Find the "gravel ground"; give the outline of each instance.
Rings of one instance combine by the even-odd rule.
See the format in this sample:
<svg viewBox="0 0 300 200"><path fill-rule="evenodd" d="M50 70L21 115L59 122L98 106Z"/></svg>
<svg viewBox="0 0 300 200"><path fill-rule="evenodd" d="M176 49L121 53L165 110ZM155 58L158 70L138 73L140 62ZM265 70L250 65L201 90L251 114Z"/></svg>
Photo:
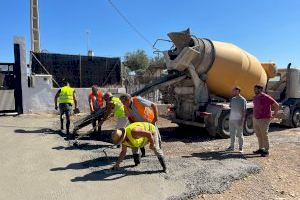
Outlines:
<svg viewBox="0 0 300 200"><path fill-rule="evenodd" d="M147 150L147 157L142 159L142 163L137 167L133 167L133 161L130 154L122 164L122 169L114 173L109 170L116 160L120 149L110 147L109 136L115 120L104 123L102 136L92 140L88 137L82 137L79 141L79 148L72 147L72 143L65 141L61 132L55 130L59 127L57 116L24 115L16 117L0 117L0 138L2 142L0 149L0 160L9 160L6 164L0 167L0 199L19 199L24 196L28 199L79 199L83 197L90 199L99 199L99 194L104 199L132 199L137 190L141 194L140 199L257 199L299 198L299 192L299 141L299 129L283 130L276 126L270 136L272 147L280 150L272 152L269 158L254 157L250 152L256 148L256 140L254 136L246 137L245 154L223 152L228 144L228 140L215 139L208 136L204 130L194 129L182 130L164 119L159 120L159 125L163 140L163 149L166 156L169 169L169 174L161 173L161 167L157 159L150 150ZM126 188L127 193L112 188ZM280 185L280 181L288 185L288 189ZM83 134L90 128L85 128L79 133ZM28 183L33 181L33 184L29 188ZM10 178L17 177L18 182ZM39 183L45 179L48 183ZM286 152L292 153L286 156ZM16 167L15 163L21 164ZM12 192L17 189L18 193ZM283 171L281 167L286 167Z"/></svg>

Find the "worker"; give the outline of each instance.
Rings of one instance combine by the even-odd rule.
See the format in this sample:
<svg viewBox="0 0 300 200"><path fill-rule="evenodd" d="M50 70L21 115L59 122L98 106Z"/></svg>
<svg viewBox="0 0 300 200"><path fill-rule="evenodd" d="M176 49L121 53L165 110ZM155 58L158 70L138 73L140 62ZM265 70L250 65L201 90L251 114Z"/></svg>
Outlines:
<svg viewBox="0 0 300 200"><path fill-rule="evenodd" d="M258 141L259 149L253 152L255 154L261 154L262 157L265 157L269 155L269 145L268 132L270 123L273 117L274 118L278 114L279 106L279 105L272 97L268 95L263 92L263 86L259 85L255 85L254 88L255 96L253 100L254 107L253 110L253 122L254 132L255 132L258 139ZM271 109L272 110L273 109L274 110L274 114L272 115Z"/></svg>
<svg viewBox="0 0 300 200"><path fill-rule="evenodd" d="M157 157L160 163L163 168L163 172L167 173L167 169L162 149L160 147L159 142L159 138L156 127L152 124L147 122L135 122L131 124L122 129L117 129L112 135L112 139L113 143L117 145L121 145L122 147L119 157L116 163L113 167L112 169L114 170L118 170L122 161L123 161L126 155L127 151L127 147L132 148L133 151L135 151L142 147L147 146L145 145L150 144L150 149L152 149ZM134 163L137 165L140 163Z"/></svg>
<svg viewBox="0 0 300 200"><path fill-rule="evenodd" d="M227 151L234 151L235 142L235 138L238 137L239 147L239 152L242 153L243 151L243 127L245 119L246 113L246 106L247 102L245 98L240 94L241 90L240 87L236 86L238 87L234 87L232 91L233 97L230 101L230 111L229 124L230 136L231 140L230 145Z"/></svg>
<svg viewBox="0 0 300 200"><path fill-rule="evenodd" d="M132 98L130 94L124 94L120 96L120 100L121 100L124 106L125 112L127 116L130 123L137 122L148 122L154 124L157 130L156 130L158 134L159 138L159 143L161 143L161 139L158 127L157 128L156 124L158 117L158 110L156 104L143 98L139 96L135 96L133 97ZM145 157L145 149L141 148L142 157Z"/></svg>
<svg viewBox="0 0 300 200"><path fill-rule="evenodd" d="M58 109L57 102L57 98L59 103L60 116L61 126L61 130L65 129L64 128L63 123L63 116L65 113L66 119L66 133L69 138L70 121L70 117L72 110L72 106L73 102L75 104L75 108L76 110L78 109L77 106L76 94L74 89L70 87L69 83L64 79L63 78L63 83L62 81L63 87L60 89L59 89L55 96L54 103L55 103L55 107L56 111Z"/></svg>
<svg viewBox="0 0 300 200"><path fill-rule="evenodd" d="M101 120L101 124L110 117L111 113L112 114L117 118L117 122L115 128L116 129L124 128L127 124L128 122L127 118L125 114L124 107L122 103L119 98L114 96L109 92L108 92L104 94L103 99L105 100L107 109L104 115Z"/></svg>
<svg viewBox="0 0 300 200"><path fill-rule="evenodd" d="M92 91L89 95L89 102L90 110L91 114L95 113L100 110L104 108L103 95L103 93L99 90L97 85L93 85L91 89L92 89ZM93 128L93 132L96 133L97 131L96 132L97 127L96 126L98 120L98 132L101 132L101 126L99 126L100 120L100 118L98 119L93 120L92 124Z"/></svg>

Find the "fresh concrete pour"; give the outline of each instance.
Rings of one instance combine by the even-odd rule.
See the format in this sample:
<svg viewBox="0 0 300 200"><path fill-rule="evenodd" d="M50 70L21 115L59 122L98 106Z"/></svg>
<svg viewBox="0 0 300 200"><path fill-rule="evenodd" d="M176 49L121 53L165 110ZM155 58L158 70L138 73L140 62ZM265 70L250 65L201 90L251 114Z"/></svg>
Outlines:
<svg viewBox="0 0 300 200"><path fill-rule="evenodd" d="M120 149L109 149L110 144L105 142L92 140L79 140L79 148L75 148L61 137L60 131L56 131L58 120L57 116L22 115L15 117L1 117L0 140L4 142L0 145L0 157L3 162L0 166L0 199L99 199L123 199L127 200L134 199L145 199L149 200L166 199L190 199L201 193L218 193L224 191L233 181L255 173L259 172L259 167L244 159L241 154L207 150L203 151L192 150L182 156L175 153L184 146L190 146L181 141L163 142L162 146L165 152L169 170L168 174L161 173L161 167L156 157L147 147L146 156L138 167L133 167L133 159L128 156L122 164L121 170L113 173L108 169L116 162ZM104 132L110 133L104 123ZM192 143L198 147L202 143ZM130 149L127 154L131 155ZM110 131L111 125L107 127Z"/></svg>
<svg viewBox="0 0 300 200"><path fill-rule="evenodd" d="M237 153L217 152L211 152L211 155L219 154L222 159L216 160L208 158L204 159L197 158L197 154L193 157L177 158L167 159L169 174L161 173L161 167L155 155L149 154L151 150L147 150L148 156L144 158L139 166L133 168L133 161L129 155L122 164L122 169L118 171L110 171L108 167L112 165L117 159L118 154L120 150L104 147L93 151L95 153L88 158L87 162L83 162L83 166L86 168L90 168L92 172L84 177L76 177L70 181L74 182L78 182L90 179L90 181L97 181L97 179L93 178L96 174L98 179L116 180L126 176L134 176L138 175L157 176L164 183L164 187L167 187L175 183L181 186L177 191L173 191L173 195L167 198L169 200L178 200L191 199L202 193L219 193L228 188L233 181L249 176L251 174L257 174L261 168L243 158L242 154ZM79 145L79 149L89 148L87 143ZM105 152L109 156L105 157ZM57 171L61 169L53 169ZM130 149L128 154L131 154ZM72 149L74 147L68 147ZM91 163L90 160L94 160ZM149 180L147 177L145 180Z"/></svg>

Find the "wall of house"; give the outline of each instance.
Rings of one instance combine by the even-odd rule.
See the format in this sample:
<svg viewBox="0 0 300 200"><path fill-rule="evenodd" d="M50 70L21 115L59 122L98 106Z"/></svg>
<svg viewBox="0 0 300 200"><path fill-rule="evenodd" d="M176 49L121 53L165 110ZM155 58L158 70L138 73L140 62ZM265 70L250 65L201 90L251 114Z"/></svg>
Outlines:
<svg viewBox="0 0 300 200"><path fill-rule="evenodd" d="M54 100L55 95L59 89L52 87L52 75L32 75L32 87L28 87L23 89L23 109L24 113L37 113L46 112L51 113L56 112L54 108L55 107ZM74 88L76 92L77 101L78 103L78 107L81 112L89 112L88 96L91 91L91 88ZM99 88L103 93L108 91L114 94L125 93L125 88Z"/></svg>

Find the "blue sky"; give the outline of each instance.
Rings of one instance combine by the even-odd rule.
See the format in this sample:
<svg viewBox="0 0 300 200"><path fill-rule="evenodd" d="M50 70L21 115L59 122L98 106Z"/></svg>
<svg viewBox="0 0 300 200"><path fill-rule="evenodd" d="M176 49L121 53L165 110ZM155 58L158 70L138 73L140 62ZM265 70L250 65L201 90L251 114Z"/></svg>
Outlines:
<svg viewBox="0 0 300 200"><path fill-rule="evenodd" d="M280 67L285 67L289 61L295 66L300 67L300 0L193 0L111 0L128 19L152 44L158 38L167 38L166 33L173 31L179 31L190 27L194 35L215 40L234 43L254 55L261 61L273 61ZM86 43L86 30L90 30L90 46L97 56L118 56L123 57L126 52L138 49L144 49L149 56L153 56L151 47L132 30L110 5L107 0L40 0L40 26L41 48L49 52L75 54L86 54L87 50ZM29 0L0 0L0 11L2 17L0 21L0 62L13 62L13 47L12 43L13 37L17 35L26 37L28 52L30 48L29 9ZM168 47L165 45L159 45L162 49Z"/></svg>

